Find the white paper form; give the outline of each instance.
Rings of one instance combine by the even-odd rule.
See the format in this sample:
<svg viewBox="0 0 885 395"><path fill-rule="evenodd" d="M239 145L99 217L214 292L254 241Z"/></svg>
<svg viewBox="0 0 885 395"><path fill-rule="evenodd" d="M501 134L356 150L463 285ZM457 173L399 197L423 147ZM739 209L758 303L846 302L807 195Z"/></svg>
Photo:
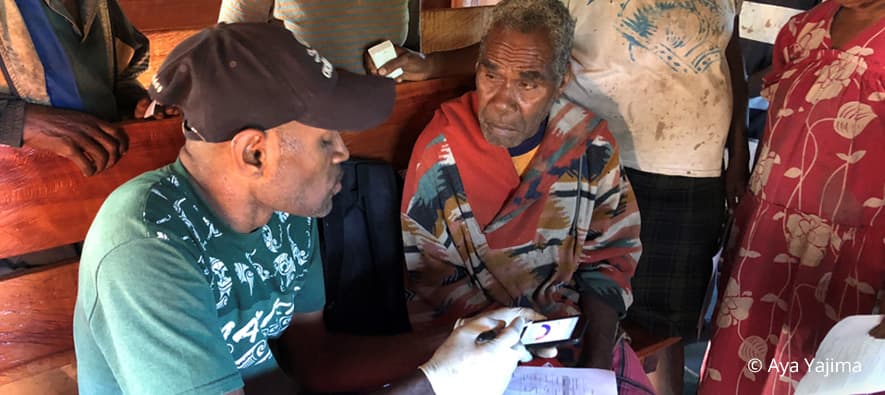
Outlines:
<svg viewBox="0 0 885 395"><path fill-rule="evenodd" d="M875 393L885 390L885 339L875 339L867 333L882 321L883 315L858 315L847 317L840 321L828 332L817 351L813 360L799 362L808 365L808 372L800 382L796 390L796 395L809 394L823 395L828 394L840 394Z"/></svg>
<svg viewBox="0 0 885 395"><path fill-rule="evenodd" d="M504 395L617 395L617 387L614 372L609 370L578 368L562 368L519 366L516 370Z"/></svg>

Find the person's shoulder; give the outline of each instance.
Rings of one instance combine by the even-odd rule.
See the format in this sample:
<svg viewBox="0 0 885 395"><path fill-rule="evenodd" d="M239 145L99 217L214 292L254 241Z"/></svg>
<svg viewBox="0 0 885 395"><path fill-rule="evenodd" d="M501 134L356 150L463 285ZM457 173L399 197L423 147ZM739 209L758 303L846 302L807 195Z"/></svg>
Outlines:
<svg viewBox="0 0 885 395"><path fill-rule="evenodd" d="M176 214L175 205L182 193L180 188L180 176L172 170L173 164L165 167L144 173L123 184L110 194L102 205L87 234L84 249L84 260L90 257L99 258L117 247L136 240L157 238L162 239L170 239L173 235L168 234L175 227L173 223L180 220L180 216Z"/></svg>
<svg viewBox="0 0 885 395"><path fill-rule="evenodd" d="M568 125L578 125L584 122L587 138L593 146L608 147L612 150L616 149L617 145L616 141L608 126L608 122L601 116L595 113L591 110L564 96L560 100L557 113L553 116L562 119L558 122Z"/></svg>
<svg viewBox="0 0 885 395"><path fill-rule="evenodd" d="M785 25L783 29L788 30L791 34L795 36L802 33L803 26L811 24L818 24L817 28L823 29L825 23L833 17L840 7L839 1L826 1L815 6L805 11L792 16Z"/></svg>
<svg viewBox="0 0 885 395"><path fill-rule="evenodd" d="M478 123L475 112L476 104L476 91L470 91L458 97L449 100L441 104L430 121L421 133L413 146L412 161L418 160L437 159L440 147L446 140L445 133L446 129L465 129L469 123Z"/></svg>

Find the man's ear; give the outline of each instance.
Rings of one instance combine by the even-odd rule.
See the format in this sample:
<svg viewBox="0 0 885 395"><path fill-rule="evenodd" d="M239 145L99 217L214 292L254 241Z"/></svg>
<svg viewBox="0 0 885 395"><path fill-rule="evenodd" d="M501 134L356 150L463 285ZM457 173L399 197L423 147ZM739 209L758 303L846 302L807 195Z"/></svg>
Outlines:
<svg viewBox="0 0 885 395"><path fill-rule="evenodd" d="M571 62L570 60L566 65L566 70L563 76L561 83L559 87L559 95L563 94L564 90L574 77L572 73Z"/></svg>
<svg viewBox="0 0 885 395"><path fill-rule="evenodd" d="M267 151L267 135L261 130L249 128L239 132L230 142L232 157L235 162L235 167L247 175L261 176L268 160Z"/></svg>

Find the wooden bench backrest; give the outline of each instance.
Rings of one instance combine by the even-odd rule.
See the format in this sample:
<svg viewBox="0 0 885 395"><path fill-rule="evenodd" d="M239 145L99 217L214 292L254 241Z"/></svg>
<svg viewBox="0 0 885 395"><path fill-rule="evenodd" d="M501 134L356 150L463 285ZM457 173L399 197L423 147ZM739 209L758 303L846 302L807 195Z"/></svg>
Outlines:
<svg viewBox="0 0 885 395"><path fill-rule="evenodd" d="M82 241L102 202L117 186L142 173L174 161L183 142L179 119L166 120L131 123L124 126L130 138L129 152L115 166L98 176L84 178L73 164L52 154L26 149L0 148L0 178L0 257L11 256ZM14 368L72 350L72 314L76 292L77 262L68 262L0 280L0 384L32 372ZM425 125L442 102L458 96L472 87L472 77L401 84L397 87L397 99L393 113L384 124L364 132L343 132L343 137L353 156L384 160L401 169L407 165L412 146Z"/></svg>

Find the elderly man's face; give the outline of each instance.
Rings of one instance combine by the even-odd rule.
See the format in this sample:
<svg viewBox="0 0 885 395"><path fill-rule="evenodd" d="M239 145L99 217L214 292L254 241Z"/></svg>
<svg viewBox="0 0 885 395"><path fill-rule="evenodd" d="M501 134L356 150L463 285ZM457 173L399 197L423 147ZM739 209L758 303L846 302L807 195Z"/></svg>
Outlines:
<svg viewBox="0 0 885 395"><path fill-rule="evenodd" d="M311 127L294 121L269 130L267 134L269 140L268 149L269 165L266 170L270 173L258 199L265 201L266 205L276 210L302 216L321 217L328 214L332 207L332 198L341 188L342 170L340 164L349 158L349 152L338 132Z"/></svg>
<svg viewBox="0 0 885 395"><path fill-rule="evenodd" d="M476 81L479 110L479 123L484 136L489 143L508 148L516 146L535 134L540 125L547 115L554 101L561 93L566 81L557 81L552 70L553 50L546 31L542 29L528 33L524 33L505 27L495 27L486 35L485 52L480 54L477 68Z"/></svg>

